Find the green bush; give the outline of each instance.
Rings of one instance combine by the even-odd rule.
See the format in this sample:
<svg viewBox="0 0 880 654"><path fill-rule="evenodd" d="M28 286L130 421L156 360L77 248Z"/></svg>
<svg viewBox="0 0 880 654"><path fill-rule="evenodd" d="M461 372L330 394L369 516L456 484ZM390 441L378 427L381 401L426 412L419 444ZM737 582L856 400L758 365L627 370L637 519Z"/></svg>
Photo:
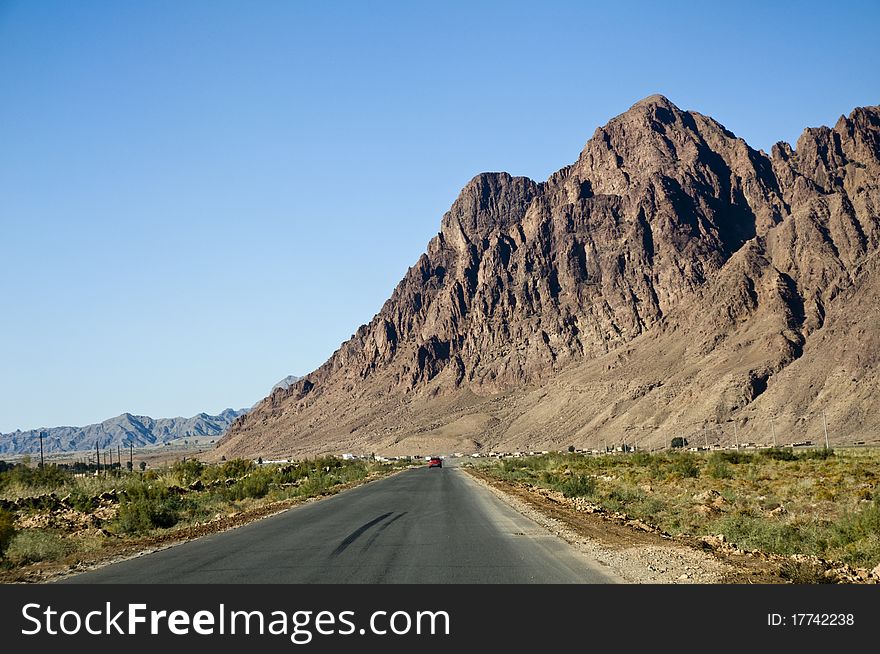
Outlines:
<svg viewBox="0 0 880 654"><path fill-rule="evenodd" d="M722 533L730 541L745 549L755 549L778 554L820 554L823 548L821 529L816 529L817 525L812 526L779 522L746 513L738 513L723 518L714 522L708 532L713 534Z"/></svg>
<svg viewBox="0 0 880 654"><path fill-rule="evenodd" d="M187 485L201 478L201 476L205 468L204 464L196 459L190 459L176 462L171 468L171 472L177 476L183 484Z"/></svg>
<svg viewBox="0 0 880 654"><path fill-rule="evenodd" d="M595 495L597 484L595 478L589 475L581 474L573 475L565 479L558 487L565 497L589 497Z"/></svg>
<svg viewBox="0 0 880 654"><path fill-rule="evenodd" d="M686 478L694 478L699 477L700 469L696 459L693 455L687 454L681 454L674 457L670 467L671 472Z"/></svg>
<svg viewBox="0 0 880 654"><path fill-rule="evenodd" d="M825 460L834 456L834 450L830 448L822 448L820 449L811 449L800 452L797 456L797 460Z"/></svg>
<svg viewBox="0 0 880 654"><path fill-rule="evenodd" d="M710 459L707 465L707 472L709 476L715 479L730 479L733 477L730 466L723 460L714 460Z"/></svg>
<svg viewBox="0 0 880 654"><path fill-rule="evenodd" d="M248 498L261 498L268 494L271 484L272 472L263 469L259 469L240 479L234 484L225 490L224 495L228 500L242 500Z"/></svg>
<svg viewBox="0 0 880 654"><path fill-rule="evenodd" d="M22 565L44 561L57 560L69 553L74 549L71 543L52 531L40 529L25 529L17 532L8 547L6 553L7 559L15 564Z"/></svg>
<svg viewBox="0 0 880 654"><path fill-rule="evenodd" d="M831 533L829 537L829 546L841 551L842 557L846 562L855 565L874 567L880 560L880 500L875 500L861 510L845 515L831 527Z"/></svg>
<svg viewBox="0 0 880 654"><path fill-rule="evenodd" d="M226 461L219 465L206 467L202 473L202 480L207 481L230 479L237 479L243 477L256 467L252 461L239 458Z"/></svg>
<svg viewBox="0 0 880 654"><path fill-rule="evenodd" d="M615 486L608 495L607 502L607 507L617 510L639 502L643 502L646 498L645 493L641 490L625 486Z"/></svg>
<svg viewBox="0 0 880 654"><path fill-rule="evenodd" d="M17 483L27 487L38 489L50 489L59 488L74 478L67 469L52 465L31 467L30 465L21 464L10 468L0 474L3 479L3 485L11 483Z"/></svg>
<svg viewBox="0 0 880 654"><path fill-rule="evenodd" d="M780 576L785 579L794 584L809 584L809 585L834 583L832 579L824 575L825 568L820 564L804 561L793 561L789 560L782 563L780 570Z"/></svg>
<svg viewBox="0 0 880 654"><path fill-rule="evenodd" d="M301 462L296 464L286 465L276 469L274 478L277 483L292 483L309 476L311 468L307 463Z"/></svg>
<svg viewBox="0 0 880 654"><path fill-rule="evenodd" d="M116 520L116 526L119 531L130 534L137 534L146 533L157 528L168 528L174 526L179 521L181 511L189 504L181 496L170 494L166 488L161 486L144 484L137 484L129 488L120 504Z"/></svg>
<svg viewBox="0 0 880 654"><path fill-rule="evenodd" d="M774 460L789 461L797 460L798 457L796 456L791 448L773 448L763 450L758 454L762 457Z"/></svg>
<svg viewBox="0 0 880 654"><path fill-rule="evenodd" d="M326 491L328 487L332 485L331 480L328 476L321 471L310 474L307 480L297 488L297 495L304 497L309 497L321 494Z"/></svg>
<svg viewBox="0 0 880 654"><path fill-rule="evenodd" d="M0 559L2 559L7 548L10 544L17 531L14 526L14 518L13 514L6 510L0 508Z"/></svg>
<svg viewBox="0 0 880 654"><path fill-rule="evenodd" d="M709 459L710 463L715 462L722 462L737 465L751 462L753 458L752 454L735 450L726 450L722 451L717 451L712 453Z"/></svg>

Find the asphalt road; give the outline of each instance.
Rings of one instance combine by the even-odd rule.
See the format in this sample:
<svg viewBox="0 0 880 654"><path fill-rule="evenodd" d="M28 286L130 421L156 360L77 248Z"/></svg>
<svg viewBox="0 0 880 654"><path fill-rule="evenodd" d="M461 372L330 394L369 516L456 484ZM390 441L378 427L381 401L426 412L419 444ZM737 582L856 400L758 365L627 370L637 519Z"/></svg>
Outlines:
<svg viewBox="0 0 880 654"><path fill-rule="evenodd" d="M513 583L613 583L618 581L612 574L495 497L464 472L453 467L433 468L424 467L390 476L236 529L205 537L68 578L61 583Z"/></svg>

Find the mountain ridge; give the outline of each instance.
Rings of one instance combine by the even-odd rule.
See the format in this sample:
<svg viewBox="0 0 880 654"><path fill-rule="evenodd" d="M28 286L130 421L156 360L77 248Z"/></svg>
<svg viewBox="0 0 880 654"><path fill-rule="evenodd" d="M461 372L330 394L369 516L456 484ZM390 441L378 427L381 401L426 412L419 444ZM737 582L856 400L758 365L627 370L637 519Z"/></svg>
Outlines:
<svg viewBox="0 0 880 654"><path fill-rule="evenodd" d="M190 418L181 417L156 419L126 412L98 423L80 427L68 426L21 430L0 435L0 455L36 454L40 452L40 434L44 433L43 448L46 454L94 449L96 445L103 449L109 447L144 447L162 444L176 439L197 436L221 436L235 419L247 411L228 408L216 416L202 412Z"/></svg>
<svg viewBox="0 0 880 654"><path fill-rule="evenodd" d="M440 230L370 323L363 325L322 366L286 389L276 389L249 414L236 420L220 443L217 453L305 454L356 449L391 452L446 444L455 449L491 446L580 444L603 437L619 441L627 430L639 430L646 444L662 442L699 424L721 425L731 419L752 427L785 409L797 418L779 426L793 433L823 405L852 433L871 434L878 417L859 414L848 393L826 387L830 373L817 362L816 345L835 353L877 342L877 329L858 315L850 315L837 298L859 291L849 302L875 295L880 199L880 109L860 106L831 127L806 128L794 148L780 141L768 154L754 149L714 119L680 109L662 95L645 98L595 131L575 161L540 183L505 173L482 173L471 179L441 221ZM867 354L837 373L875 389L878 379ZM804 393L789 376L802 363L821 392ZM560 398L533 402L534 396L561 384ZM567 417L547 415L554 406Z"/></svg>

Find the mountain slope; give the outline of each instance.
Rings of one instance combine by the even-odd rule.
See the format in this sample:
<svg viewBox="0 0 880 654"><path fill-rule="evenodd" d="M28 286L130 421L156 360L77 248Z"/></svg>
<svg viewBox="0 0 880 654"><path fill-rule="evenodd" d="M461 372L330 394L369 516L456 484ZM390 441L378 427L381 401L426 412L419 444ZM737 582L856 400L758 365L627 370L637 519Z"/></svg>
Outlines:
<svg viewBox="0 0 880 654"><path fill-rule="evenodd" d="M858 108L831 128L806 129L794 149L780 142L769 155L753 149L712 118L681 110L663 96L650 96L594 132L577 161L541 183L499 172L475 176L443 218L439 232L372 321L360 328L323 366L286 389L278 389L229 428L216 453L294 455L344 451L406 452L618 443L628 438L650 447L677 435L694 435L708 422L714 439L730 438L733 423L753 440L778 426L781 437L810 432L823 409L840 434L873 438L880 421L860 402L877 390L876 350L878 335L869 310L878 294L877 249L880 238L880 109Z"/></svg>
<svg viewBox="0 0 880 654"><path fill-rule="evenodd" d="M126 413L99 423L82 427L57 427L0 434L0 454L31 454L40 452L40 432L44 434L43 443L44 453L51 453L95 449L96 442L100 448L115 447L142 447L160 444L180 438L196 436L221 436L236 418L244 414L246 410L225 409L221 414L214 416L202 413L190 418L166 418L158 419Z"/></svg>

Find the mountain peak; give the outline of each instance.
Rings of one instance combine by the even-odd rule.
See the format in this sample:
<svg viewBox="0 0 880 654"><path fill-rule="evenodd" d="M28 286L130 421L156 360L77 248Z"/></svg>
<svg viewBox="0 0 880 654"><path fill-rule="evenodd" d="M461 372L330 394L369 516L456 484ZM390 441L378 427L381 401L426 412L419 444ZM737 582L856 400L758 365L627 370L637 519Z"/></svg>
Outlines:
<svg viewBox="0 0 880 654"><path fill-rule="evenodd" d="M880 206L880 115L873 109L858 110L834 128L808 130L795 151L780 145L772 159L754 150L710 117L679 108L661 94L644 98L597 130L576 161L541 183L499 172L474 176L442 218L440 231L369 324L365 324L322 365L290 392L272 394L230 428L215 455L306 455L357 450L399 454L486 448L548 449L608 438L651 424L642 444L666 443L688 426L736 419L747 421L786 409L792 415L809 415L820 399L852 434L880 433L879 419L862 420L854 409L876 395L880 379L870 358L844 353L880 350L880 334L865 308L880 301L880 277L875 272L880 230L873 207ZM862 396L845 386L826 359L865 374ZM842 316L854 318L864 331L825 328Z"/></svg>
<svg viewBox="0 0 880 654"><path fill-rule="evenodd" d="M630 110L636 109L642 107L655 107L659 106L668 109L668 110L680 112L682 110L668 99L668 98L661 94L652 94L638 101L631 106Z"/></svg>

